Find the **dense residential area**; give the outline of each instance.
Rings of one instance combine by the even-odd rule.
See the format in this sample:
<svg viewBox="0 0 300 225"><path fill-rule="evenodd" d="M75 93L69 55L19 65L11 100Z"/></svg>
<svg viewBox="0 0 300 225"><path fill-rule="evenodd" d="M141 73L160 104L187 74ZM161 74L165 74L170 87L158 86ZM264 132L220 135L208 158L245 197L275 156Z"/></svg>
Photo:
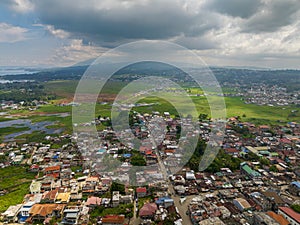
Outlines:
<svg viewBox="0 0 300 225"><path fill-rule="evenodd" d="M245 103L248 104L265 105L273 107L274 106L300 105L300 92L297 90L293 91L289 91L285 88L280 85L269 85L257 83L256 85L255 83L250 85L245 84L243 85L237 84L233 84L227 85L237 90L237 93L232 95L242 97ZM233 96L229 94L228 94L228 96Z"/></svg>
<svg viewBox="0 0 300 225"><path fill-rule="evenodd" d="M173 174L170 169L179 165L183 153L178 143L182 123L190 124L189 117L181 121L167 112L162 114L155 112L151 114L133 113L131 120L131 129L134 135L140 139L145 139L151 134L147 127L151 119L160 117L167 125L166 136L156 150L146 141L137 150L130 146L134 145L120 143L110 125L109 118L99 117L92 123L105 124L105 129L99 131L100 145L95 152L87 150L88 135L70 134L51 136L46 136L44 140L22 144L15 142L3 142L0 147L1 171L10 170L22 171L27 175L14 180L10 177L2 176L0 192L2 196L8 195L19 199L13 206L10 200L5 202L0 199L1 209L1 221L5 223L50 224L196 224L300 224L300 178L299 162L300 146L300 123L290 122L285 125L257 125L247 122L241 122L239 117L230 117L226 123L225 136L219 152L213 163L204 171L198 171L198 166L206 146L205 142L209 139L208 135L214 123L205 115L199 116L200 139L193 155L186 165ZM111 158L119 162L116 170L110 171L103 167ZM23 186L20 193L13 188L15 184ZM139 171L133 169L140 166L147 166L145 170ZM8 185L2 185L6 182L12 182Z"/></svg>
<svg viewBox="0 0 300 225"><path fill-rule="evenodd" d="M0 0L0 225L252 225L300 225L300 0Z"/></svg>

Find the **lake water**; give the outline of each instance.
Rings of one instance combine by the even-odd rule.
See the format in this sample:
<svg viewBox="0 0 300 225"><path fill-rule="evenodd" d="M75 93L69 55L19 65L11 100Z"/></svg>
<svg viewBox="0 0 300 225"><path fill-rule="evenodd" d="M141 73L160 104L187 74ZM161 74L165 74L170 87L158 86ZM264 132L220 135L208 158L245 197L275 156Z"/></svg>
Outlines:
<svg viewBox="0 0 300 225"><path fill-rule="evenodd" d="M34 82L34 80L0 80L0 84L15 83L23 83Z"/></svg>
<svg viewBox="0 0 300 225"><path fill-rule="evenodd" d="M12 75L27 74L33 74L38 72L36 69L36 71L32 69L13 67L4 67L0 66L0 76L8 75Z"/></svg>
<svg viewBox="0 0 300 225"><path fill-rule="evenodd" d="M4 136L4 140L5 142L14 141L19 136L25 134L30 134L35 131L39 131L48 134L57 134L61 133L64 129L62 128L58 129L54 128L47 128L47 126L50 126L55 124L55 122L48 121L44 121L40 122L32 123L32 121L28 119L20 119L16 120L13 120L0 122L0 128L10 127L14 127L18 128L23 127L28 127L29 129L30 130L22 131L14 133Z"/></svg>

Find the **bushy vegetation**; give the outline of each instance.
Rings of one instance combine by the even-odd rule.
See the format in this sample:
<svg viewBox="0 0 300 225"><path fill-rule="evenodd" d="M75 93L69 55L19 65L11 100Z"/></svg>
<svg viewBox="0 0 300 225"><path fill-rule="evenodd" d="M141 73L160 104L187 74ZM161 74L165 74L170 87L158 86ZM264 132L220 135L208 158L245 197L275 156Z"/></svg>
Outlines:
<svg viewBox="0 0 300 225"><path fill-rule="evenodd" d="M239 169L240 163L242 162L241 159L230 156L232 155L226 154L224 150L220 150L218 154L214 160L205 171L213 173L219 172L221 168L227 167L228 168L234 171L235 170ZM187 164L191 169L195 171L199 171L199 165L203 155L206 147L206 142L200 139L199 140L197 146L194 153L193 154L189 160Z"/></svg>
<svg viewBox="0 0 300 225"><path fill-rule="evenodd" d="M11 126L13 127L8 127L0 128L0 140L6 136L6 135L15 133L29 130L31 129L27 127L17 127Z"/></svg>
<svg viewBox="0 0 300 225"><path fill-rule="evenodd" d="M89 224L92 224L97 222L97 218L100 217L107 215L125 215L126 218L130 218L133 217L133 204L122 204L117 207L111 208L106 208L103 206L98 206L94 209L93 210L90 215L90 219Z"/></svg>
<svg viewBox="0 0 300 225"><path fill-rule="evenodd" d="M137 154L134 154L131 159L131 164L134 166L146 166L146 162L145 158L141 155Z"/></svg>
<svg viewBox="0 0 300 225"><path fill-rule="evenodd" d="M291 207L295 212L300 213L300 205L294 204L292 205L291 206Z"/></svg>
<svg viewBox="0 0 300 225"><path fill-rule="evenodd" d="M0 99L2 100L18 102L25 101L24 105L29 105L32 103L28 103L34 100L46 100L44 101L52 100L56 98L56 94L47 94L45 93L43 84L42 84L35 82L12 82L14 83L10 83L0 84Z"/></svg>
<svg viewBox="0 0 300 225"><path fill-rule="evenodd" d="M125 194L125 185L117 182L113 182L111 186L111 193L114 191L119 191L121 195L122 194Z"/></svg>
<svg viewBox="0 0 300 225"><path fill-rule="evenodd" d="M228 168L234 171L240 168L241 159L233 157L230 155L225 153L224 150L220 150L217 156L214 160L212 164L210 164L206 171L213 173L219 172L221 168Z"/></svg>

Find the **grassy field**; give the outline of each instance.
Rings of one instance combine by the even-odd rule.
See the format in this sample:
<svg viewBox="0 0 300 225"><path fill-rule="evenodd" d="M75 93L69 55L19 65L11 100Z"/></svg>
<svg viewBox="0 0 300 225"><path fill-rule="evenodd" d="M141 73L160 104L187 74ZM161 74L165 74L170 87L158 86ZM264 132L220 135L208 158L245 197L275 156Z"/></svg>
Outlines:
<svg viewBox="0 0 300 225"><path fill-rule="evenodd" d="M226 109L228 118L230 117L237 116L241 117L242 121L247 121L256 124L277 124L281 122L285 123L289 121L300 121L300 112L292 113L292 110L297 110L297 108L288 106L286 107L281 107L261 106L250 104L245 104L239 97L225 97ZM30 115L28 118L32 120L32 122L49 121L55 121L55 125L52 125L51 128L64 128L64 132L68 133L72 132L72 107L68 106L46 105L37 110L35 115ZM133 110L143 113L150 113L154 111L157 111L161 113L167 111L174 115L178 114L176 109L169 101L153 96L141 100L138 102L145 103L153 103L155 105L139 107L134 107ZM205 97L199 96L191 96L192 99L196 107L199 114L202 113L210 115L210 109ZM95 111L95 116L111 116L111 104L102 105L97 103ZM70 113L70 116L62 117L50 115L54 113L66 113L64 112ZM188 103L182 102L180 108L184 110L188 108ZM9 132L0 129L0 135ZM185 115L189 114L189 111L185 110ZM26 115L26 112L22 112L23 115Z"/></svg>
<svg viewBox="0 0 300 225"><path fill-rule="evenodd" d="M13 127L8 127L0 128L0 139L6 135L18 132L30 130L28 127L17 127L11 126Z"/></svg>
<svg viewBox="0 0 300 225"><path fill-rule="evenodd" d="M11 120L11 119L3 117L0 117L0 122L8 121Z"/></svg>
<svg viewBox="0 0 300 225"><path fill-rule="evenodd" d="M0 190L4 190L8 191L8 194L1 196L0 197L0 212L2 212L6 210L10 205L13 205L21 203L25 194L29 193L29 187L31 183L32 179L34 179L35 174L26 172L26 168L19 166L21 167L9 167L1 169L0 170Z"/></svg>
<svg viewBox="0 0 300 225"><path fill-rule="evenodd" d="M74 80L62 80L60 81L52 81L44 83L45 89L47 93L51 94L55 94L61 97L66 98L72 98L75 92L76 88L78 84L78 81Z"/></svg>
<svg viewBox="0 0 300 225"><path fill-rule="evenodd" d="M241 119L245 121L256 123L277 123L280 121L284 122L291 121L300 121L300 112L292 113L293 110L299 110L299 108L288 106L283 107L281 106L273 106L275 107L267 106L260 106L252 104L246 104L239 98L235 97L227 97L225 98L227 109L227 117L236 116L241 116L239 117L247 116Z"/></svg>
<svg viewBox="0 0 300 225"><path fill-rule="evenodd" d="M79 82L75 80L61 80L59 81L52 81L44 83L45 89L47 93L51 94L55 94L60 97L69 99L73 98L78 84ZM106 84L103 88L102 92L100 93L107 95L114 95L114 96L128 83L117 81L110 81L106 83Z"/></svg>
<svg viewBox="0 0 300 225"><path fill-rule="evenodd" d="M293 121L300 121L300 112L292 113L293 110L297 110L297 108L289 106L284 107L274 106L275 107L267 106L260 106L252 104L245 104L240 98L236 97L224 97L226 106L227 117L240 116L243 121L252 122L256 124L276 124L280 123L280 121L284 122ZM172 114L176 114L177 113L174 107L169 103L162 99L155 97L150 97L139 102L154 103L158 103L157 105L141 107L134 108L134 110L141 112L148 112L157 111L161 112L168 111ZM210 110L209 106L205 97L198 96L200 97L193 96L192 99L196 106L198 113L202 113L210 115ZM186 103L183 102L182 105L184 107Z"/></svg>
<svg viewBox="0 0 300 225"><path fill-rule="evenodd" d="M239 116L244 121L248 121L257 124L272 124L285 123L289 121L300 121L300 112L291 113L298 108L288 106L283 107L260 106L252 104L246 104L238 97L226 97L224 98L226 105L227 117ZM9 112L12 114L19 115L16 117L26 117L34 122L47 121L52 121L56 123L50 127L53 128L64 128L64 133L70 133L73 131L72 124L72 106L58 106L54 100L53 104L42 106L37 110L33 112L29 112L25 110L16 110ZM178 114L176 107L171 104L167 99L161 98L154 96L149 96L149 97L139 100L140 103L153 103L155 105L139 107L134 107L133 110L143 113L152 113L153 111L157 111L161 113L168 111L173 115ZM53 92L65 99L71 101L78 82L70 80L72 81L54 81L45 83L46 90L49 92ZM203 113L210 115L210 109L206 97L202 96L203 92L199 88L191 87L184 87L187 92L194 103L199 114ZM116 95L127 83L117 82L114 81L107 84L103 90L102 95L111 100L110 103ZM111 116L111 104L102 105L97 103L95 111L95 116ZM29 134L22 137L29 140L36 140L45 136L47 134L38 133ZM188 109L189 103L183 100L175 99L180 102L180 107L185 115L190 114ZM0 135L4 135L13 132L11 129L0 129ZM66 117L51 115L58 113L69 113L70 115ZM234 90L224 88L225 93L233 93ZM219 96L212 96L213 103L218 100ZM22 130L27 128L21 128Z"/></svg>
<svg viewBox="0 0 300 225"><path fill-rule="evenodd" d="M282 107L260 106L252 104L245 104L239 97L225 97L227 117L240 116L244 121L248 121L259 124L262 123L278 123L278 121L300 121L300 113L291 113L292 110L297 110L297 108L288 106L286 107ZM73 96L78 81L54 81L45 83L47 90L52 91L63 97L66 96ZM146 99L141 100L138 102L153 103L158 103L157 105L134 108L136 110L146 112L158 111L160 112L169 111L174 114L177 113L173 106L165 100L154 97L149 97ZM108 83L103 89L102 94L109 98L113 98L127 83L113 81ZM190 96L196 105L198 112L201 113L210 114L210 109L204 96ZM60 108L56 106L45 106L38 111L43 112L71 112L71 108L65 107ZM97 105L96 110L96 115L110 116L110 105ZM191 95L204 94L199 88L185 86L184 89ZM235 90L228 88L223 88L223 93L234 93ZM182 102L183 107L187 103Z"/></svg>

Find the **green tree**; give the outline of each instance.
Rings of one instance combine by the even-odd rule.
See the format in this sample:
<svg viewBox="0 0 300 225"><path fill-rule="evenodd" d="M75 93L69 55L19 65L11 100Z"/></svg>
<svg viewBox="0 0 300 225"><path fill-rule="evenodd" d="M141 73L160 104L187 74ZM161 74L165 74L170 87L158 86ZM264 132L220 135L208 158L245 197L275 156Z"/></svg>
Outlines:
<svg viewBox="0 0 300 225"><path fill-rule="evenodd" d="M111 189L111 193L114 191L119 191L121 195L122 194L125 194L125 185L122 184L117 182L112 182Z"/></svg>
<svg viewBox="0 0 300 225"><path fill-rule="evenodd" d="M278 170L275 165L273 165L268 169L272 172L278 172Z"/></svg>
<svg viewBox="0 0 300 225"><path fill-rule="evenodd" d="M199 118L199 121L207 120L208 119L208 115L206 114L201 113L198 118Z"/></svg>
<svg viewBox="0 0 300 225"><path fill-rule="evenodd" d="M265 158L261 158L259 161L261 165L265 165L266 166L270 165L270 161L269 160Z"/></svg>
<svg viewBox="0 0 300 225"><path fill-rule="evenodd" d="M295 212L300 213L300 205L294 204L295 205L291 205L291 207Z"/></svg>
<svg viewBox="0 0 300 225"><path fill-rule="evenodd" d="M134 166L146 166L146 161L142 155L134 155L131 159L131 164Z"/></svg>

